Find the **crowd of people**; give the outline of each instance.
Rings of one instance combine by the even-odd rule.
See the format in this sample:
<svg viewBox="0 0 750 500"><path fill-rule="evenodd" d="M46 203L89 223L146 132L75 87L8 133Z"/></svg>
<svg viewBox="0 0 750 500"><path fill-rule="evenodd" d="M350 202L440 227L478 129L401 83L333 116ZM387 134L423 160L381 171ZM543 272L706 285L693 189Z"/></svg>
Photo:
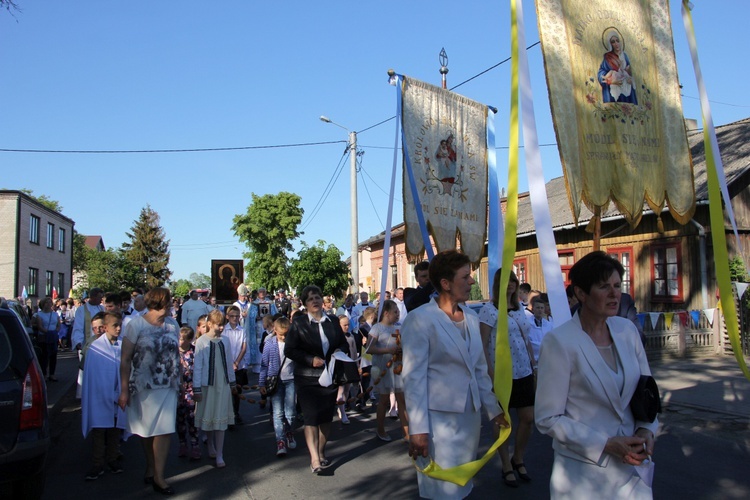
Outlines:
<svg viewBox="0 0 750 500"><path fill-rule="evenodd" d="M490 298L476 314L467 304L474 280L467 256L450 250L414 267L416 288L398 289L373 298L366 292L337 301L313 284L304 288L297 297L239 285L237 302L223 305L194 291L182 300L163 288L113 294L93 287L82 302L42 298L33 317L45 377L54 382L57 349L77 349L80 359L79 389L84 437L92 435L92 463L84 478L94 481L106 471L122 473L120 442L133 434L141 438L146 464L143 480L161 495L175 494L164 473L173 433L179 436L178 456L198 462L207 454L217 468L224 468L224 432L243 423L239 408L256 388L260 407L268 406L274 433L273 449L280 458L298 447L295 434L300 423L313 475L332 465L325 451L335 417L346 426L351 415L376 406L376 438L386 443L394 439L385 429L386 416L400 420L400 436L420 470L433 461L444 469L476 459L481 422L489 420L496 435L513 420L515 433L499 449L501 476L506 486L516 488L532 479L534 464L525 464L525 453L535 427L553 438L555 460L549 489L554 498L586 497L603 487L609 492L602 497L650 498L651 489L637 472L653 449L657 422L638 422L627 409L639 377L650 373L637 326L620 311L622 267L607 255L597 251L580 260L570 271L572 321L556 325L546 295L510 274L507 290L500 290L500 269L494 276ZM512 384L508 408L501 408L493 388L499 309L506 313ZM418 473L419 491L424 498L463 498L471 492L472 483L461 486ZM358 379L334 384L332 365L340 360L356 363Z"/></svg>

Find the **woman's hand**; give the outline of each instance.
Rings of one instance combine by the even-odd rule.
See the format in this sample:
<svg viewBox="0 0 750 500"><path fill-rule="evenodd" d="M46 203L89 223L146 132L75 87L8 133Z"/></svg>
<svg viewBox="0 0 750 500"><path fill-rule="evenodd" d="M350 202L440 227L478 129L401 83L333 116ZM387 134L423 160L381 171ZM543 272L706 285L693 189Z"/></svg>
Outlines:
<svg viewBox="0 0 750 500"><path fill-rule="evenodd" d="M124 411L129 402L129 395L127 391L122 391L118 399L118 406Z"/></svg>
<svg viewBox="0 0 750 500"><path fill-rule="evenodd" d="M232 395L238 395L238 391L237 386L233 386L232 388L231 386L231 391Z"/></svg>
<svg viewBox="0 0 750 500"><path fill-rule="evenodd" d="M312 367L317 368L323 367L325 364L324 360L322 358L315 356L313 359L312 363Z"/></svg>
<svg viewBox="0 0 750 500"><path fill-rule="evenodd" d="M499 429L509 427L509 423L507 421L505 413L500 413L502 414L497 415L493 420L494 425Z"/></svg>
<svg viewBox="0 0 750 500"><path fill-rule="evenodd" d="M622 460L623 463L635 466L640 465L648 456L644 449L644 443L646 443L646 439L636 436L619 436L615 437L610 437L606 443L604 451Z"/></svg>
<svg viewBox="0 0 750 500"><path fill-rule="evenodd" d="M650 430L643 428L638 428L635 433L635 436L640 437L645 439L645 450L647 455L653 455L654 449L654 434Z"/></svg>
<svg viewBox="0 0 750 500"><path fill-rule="evenodd" d="M411 434L410 437L409 452L409 456L415 459L419 457L428 457L428 442L429 444L428 434L424 433L425 434Z"/></svg>

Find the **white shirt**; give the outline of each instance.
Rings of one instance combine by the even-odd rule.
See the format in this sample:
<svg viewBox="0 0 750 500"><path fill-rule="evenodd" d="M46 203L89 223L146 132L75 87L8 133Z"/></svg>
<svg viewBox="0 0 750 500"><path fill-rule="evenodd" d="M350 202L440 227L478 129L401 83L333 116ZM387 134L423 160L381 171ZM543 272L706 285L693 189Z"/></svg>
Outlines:
<svg viewBox="0 0 750 500"><path fill-rule="evenodd" d="M191 299L183 304L181 320L182 324L186 324L191 327L195 331L197 331L197 323L200 316L210 313L212 309L206 303L199 299Z"/></svg>
<svg viewBox="0 0 750 500"><path fill-rule="evenodd" d="M237 358L241 350L244 343L247 347L247 339L243 328L238 324L236 328L232 328L228 322L224 328L222 335L226 337L229 341L231 349L231 362L233 363ZM247 356L243 356L238 365L237 369L244 369L248 366L246 360Z"/></svg>

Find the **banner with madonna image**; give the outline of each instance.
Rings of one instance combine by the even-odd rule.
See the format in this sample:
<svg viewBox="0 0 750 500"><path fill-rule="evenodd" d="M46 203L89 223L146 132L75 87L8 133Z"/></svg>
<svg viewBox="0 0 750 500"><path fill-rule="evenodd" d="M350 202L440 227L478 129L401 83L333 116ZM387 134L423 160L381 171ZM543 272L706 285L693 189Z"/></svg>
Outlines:
<svg viewBox="0 0 750 500"><path fill-rule="evenodd" d="M692 164L684 123L667 0L622 0L614 3L609 0L536 0L539 26L552 114L571 207L575 220L580 219L581 201L595 214L606 208L611 200L634 228L640 220L645 201L658 216L667 203L671 214L681 224L687 223L696 209Z"/></svg>
<svg viewBox="0 0 750 500"><path fill-rule="evenodd" d="M404 159L405 164L403 185L404 217L406 228L406 250L409 256L420 256L430 242L424 239L420 226L418 210L422 212L424 223L439 251L455 249L459 240L461 251L475 263L479 262L483 254L487 228L487 188L488 184L487 161L487 106L441 88L416 80L404 77L402 87L402 112Z"/></svg>

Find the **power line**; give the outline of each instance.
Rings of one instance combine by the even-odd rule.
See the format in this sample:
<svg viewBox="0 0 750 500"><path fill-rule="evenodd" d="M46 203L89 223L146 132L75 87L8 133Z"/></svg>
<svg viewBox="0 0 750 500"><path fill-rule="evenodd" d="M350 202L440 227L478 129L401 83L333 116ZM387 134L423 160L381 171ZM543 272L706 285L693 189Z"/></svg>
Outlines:
<svg viewBox="0 0 750 500"><path fill-rule="evenodd" d="M300 147L346 143L346 141L341 140L333 141L298 143L271 145L248 146L238 147L200 148L178 149L133 150L57 150L35 149L18 149L0 148L0 152L29 153L52 153L75 154L121 154L144 153L176 153L199 152L237 151L246 150L270 149Z"/></svg>
<svg viewBox="0 0 750 500"><path fill-rule="evenodd" d="M390 193L385 190L380 186L377 183L364 168L361 168L361 171L370 178L370 179L376 187L382 191L386 196L390 196ZM401 199L394 197L394 201L401 203L402 201Z"/></svg>
<svg viewBox="0 0 750 500"><path fill-rule="evenodd" d="M349 156L349 148L347 147L338 164L334 170L324 191L315 206L312 210L309 218L305 221L304 225L300 228L300 232L303 232L310 224L321 210L323 205L327 199L341 174L345 161Z"/></svg>
<svg viewBox="0 0 750 500"><path fill-rule="evenodd" d="M362 183L364 187L374 212L379 222L381 227L385 228L384 224L380 218L374 203L370 194L369 189L366 182L365 182L364 178L362 178L363 182ZM359 163L360 169L360 171L362 171L361 164L361 158Z"/></svg>

